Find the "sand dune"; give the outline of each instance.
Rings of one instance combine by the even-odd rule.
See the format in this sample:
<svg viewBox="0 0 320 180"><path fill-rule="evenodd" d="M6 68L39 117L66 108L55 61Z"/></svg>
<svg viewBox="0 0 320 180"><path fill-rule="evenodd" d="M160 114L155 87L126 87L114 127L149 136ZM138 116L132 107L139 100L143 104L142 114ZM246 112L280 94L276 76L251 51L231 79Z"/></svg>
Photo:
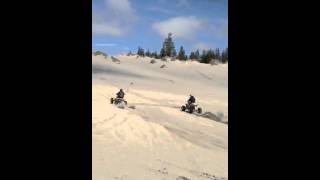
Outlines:
<svg viewBox="0 0 320 180"><path fill-rule="evenodd" d="M124 180L161 179L181 179L185 178L192 179L220 179L228 177L228 124L218 122L202 117L181 112L179 108L184 104L189 94L195 95L198 104L206 111L215 113L219 112L224 114L223 120L227 121L228 112L227 73L228 65L211 66L194 62L188 63L176 61L172 62L165 62L158 60L155 64L150 63L151 58L137 58L133 56L118 56L120 63L113 62L109 57L93 56L92 62L93 80L93 110L93 180L120 179ZM109 103L109 98L114 97L119 88L123 88L126 94L125 100L136 109L129 108L121 109ZM165 63L166 68L159 68Z"/></svg>

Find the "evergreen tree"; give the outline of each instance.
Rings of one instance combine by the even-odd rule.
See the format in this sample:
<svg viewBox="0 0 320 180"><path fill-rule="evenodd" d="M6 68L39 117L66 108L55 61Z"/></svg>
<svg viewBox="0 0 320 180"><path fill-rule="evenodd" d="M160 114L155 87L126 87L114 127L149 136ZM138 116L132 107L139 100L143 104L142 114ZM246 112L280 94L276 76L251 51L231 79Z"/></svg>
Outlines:
<svg viewBox="0 0 320 180"><path fill-rule="evenodd" d="M163 55L164 54L165 55L161 57L165 57L164 56L174 57L176 56L176 52L173 40L172 39L172 33L168 33L168 37L164 40L162 49L160 50L163 51L163 54L160 51L160 54Z"/></svg>
<svg viewBox="0 0 320 180"><path fill-rule="evenodd" d="M206 62L204 63L209 63L217 57L217 56L214 50L210 49L207 51L207 55Z"/></svg>
<svg viewBox="0 0 320 180"><path fill-rule="evenodd" d="M227 48L221 52L219 48L214 49L204 50L203 51L200 57L200 62L202 63L206 63L206 64L210 63L214 60L218 60L219 62L226 63L228 60L228 48ZM195 56L197 56L197 52L196 51Z"/></svg>
<svg viewBox="0 0 320 180"><path fill-rule="evenodd" d="M202 53L200 62L203 63L209 64L211 60L213 60L215 55L213 50L209 49L210 50L205 51L207 50L203 50L203 53Z"/></svg>
<svg viewBox="0 0 320 180"><path fill-rule="evenodd" d="M207 54L209 62L216 57L215 52L211 49L209 49Z"/></svg>
<svg viewBox="0 0 320 180"><path fill-rule="evenodd" d="M207 61L207 54L206 50L203 50L201 55L200 58L200 62L202 63L206 63Z"/></svg>
<svg viewBox="0 0 320 180"><path fill-rule="evenodd" d="M219 48L216 48L214 55L214 59L220 60L221 59L220 50Z"/></svg>
<svg viewBox="0 0 320 180"><path fill-rule="evenodd" d="M128 51L130 52L126 55L129 56L133 55L131 51Z"/></svg>
<svg viewBox="0 0 320 180"><path fill-rule="evenodd" d="M225 62L228 62L228 46L225 51Z"/></svg>
<svg viewBox="0 0 320 180"><path fill-rule="evenodd" d="M159 59L161 58L159 56L156 50L154 53L154 58Z"/></svg>
<svg viewBox="0 0 320 180"><path fill-rule="evenodd" d="M228 61L228 47L224 50L223 51L221 55L221 62L223 63L227 63Z"/></svg>
<svg viewBox="0 0 320 180"><path fill-rule="evenodd" d="M185 49L184 51L183 46L181 46L179 51L177 59L182 60L186 60Z"/></svg>
<svg viewBox="0 0 320 180"><path fill-rule="evenodd" d="M151 53L150 57L154 58L158 58L157 52L156 51Z"/></svg>
<svg viewBox="0 0 320 180"><path fill-rule="evenodd" d="M150 49L148 49L145 54L145 56L150 57L151 55L150 51L148 50Z"/></svg>
<svg viewBox="0 0 320 180"><path fill-rule="evenodd" d="M169 57L176 57L177 55L175 48L173 48L171 52L171 56Z"/></svg>
<svg viewBox="0 0 320 180"><path fill-rule="evenodd" d="M138 48L137 55L145 57L143 56L145 56L144 49L139 46Z"/></svg>
<svg viewBox="0 0 320 180"><path fill-rule="evenodd" d="M223 50L221 54L221 57L220 62L223 63L224 63L225 57L225 50Z"/></svg>
<svg viewBox="0 0 320 180"><path fill-rule="evenodd" d="M164 48L161 48L160 55L159 53L160 58L162 58L166 56Z"/></svg>
<svg viewBox="0 0 320 180"><path fill-rule="evenodd" d="M200 60L200 54L198 49L195 53L195 59Z"/></svg>
<svg viewBox="0 0 320 180"><path fill-rule="evenodd" d="M140 55L140 46L138 46L138 49L136 54L139 55Z"/></svg>
<svg viewBox="0 0 320 180"><path fill-rule="evenodd" d="M189 58L189 59L193 60L191 59L196 59L195 54L195 52L191 52Z"/></svg>

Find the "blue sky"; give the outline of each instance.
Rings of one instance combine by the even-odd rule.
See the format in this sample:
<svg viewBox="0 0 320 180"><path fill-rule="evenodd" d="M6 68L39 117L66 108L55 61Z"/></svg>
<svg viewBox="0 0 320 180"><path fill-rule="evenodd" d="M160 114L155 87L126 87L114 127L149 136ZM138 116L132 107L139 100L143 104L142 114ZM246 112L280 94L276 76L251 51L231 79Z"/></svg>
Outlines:
<svg viewBox="0 0 320 180"><path fill-rule="evenodd" d="M159 52L162 46L162 42L169 32L173 32L173 38L177 52L182 44L188 54L193 50L197 49L201 50L211 48L224 48L228 46L228 4L227 0L93 0L93 23L92 27L93 31L93 35L92 44L93 50L101 50L111 55L115 55L131 51L135 53L139 45L146 50Z"/></svg>

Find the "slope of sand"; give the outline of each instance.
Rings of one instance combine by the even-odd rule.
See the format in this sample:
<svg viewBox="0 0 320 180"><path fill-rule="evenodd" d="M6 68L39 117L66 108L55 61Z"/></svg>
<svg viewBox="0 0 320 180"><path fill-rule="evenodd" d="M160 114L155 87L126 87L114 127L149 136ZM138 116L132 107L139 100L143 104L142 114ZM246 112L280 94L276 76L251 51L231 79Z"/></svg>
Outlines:
<svg viewBox="0 0 320 180"><path fill-rule="evenodd" d="M106 59L101 56L93 56L92 62L93 80L93 118L93 180L119 179L126 180L143 180L147 179L154 180L175 180L183 177L191 179L215 179L228 178L228 125L223 123L179 111L179 107L184 104L189 94L193 94L197 99L197 103L202 107L203 111L224 114L223 120L228 121L228 96L227 65L212 66L194 62L188 63L176 61L172 62L164 62L159 60L154 64L150 63L151 58L137 58L133 56L117 56L121 63L113 62L110 57ZM135 106L135 109L127 108L121 109L109 103L109 99L115 95L119 88L123 88L126 94L125 98L130 106ZM166 68L159 68L165 63Z"/></svg>

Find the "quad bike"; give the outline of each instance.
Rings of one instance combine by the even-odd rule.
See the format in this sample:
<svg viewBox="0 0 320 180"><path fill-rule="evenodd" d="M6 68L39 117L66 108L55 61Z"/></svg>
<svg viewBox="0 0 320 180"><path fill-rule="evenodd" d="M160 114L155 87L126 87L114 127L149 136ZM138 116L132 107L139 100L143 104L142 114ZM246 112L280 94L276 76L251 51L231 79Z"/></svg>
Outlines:
<svg viewBox="0 0 320 180"><path fill-rule="evenodd" d="M187 112L191 113L196 112L199 114L203 113L202 112L202 108L198 107L199 108L195 108L199 105L193 104L187 104L189 103L186 104L182 106L181 105L181 110Z"/></svg>
<svg viewBox="0 0 320 180"><path fill-rule="evenodd" d="M110 101L111 104L116 104L114 105L121 104L122 102L126 105L127 105L127 101L123 100L125 99L119 98L111 98Z"/></svg>

